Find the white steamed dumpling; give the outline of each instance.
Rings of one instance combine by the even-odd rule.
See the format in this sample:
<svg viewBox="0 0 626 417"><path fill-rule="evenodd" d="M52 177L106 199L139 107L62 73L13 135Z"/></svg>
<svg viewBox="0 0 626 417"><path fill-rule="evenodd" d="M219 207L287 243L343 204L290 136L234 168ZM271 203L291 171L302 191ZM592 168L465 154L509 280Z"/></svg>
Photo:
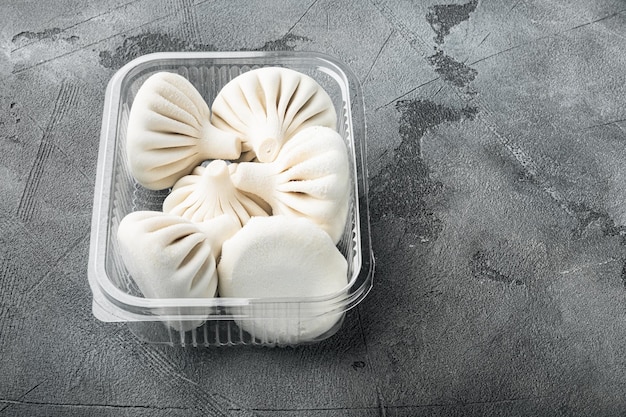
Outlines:
<svg viewBox="0 0 626 417"><path fill-rule="evenodd" d="M117 236L122 259L130 275L146 298L203 298L216 296L218 282L216 266L216 261L221 253L222 243L240 229L239 222L226 214L201 224L193 223L180 217L156 211L136 211L125 216L119 224Z"/></svg>
<svg viewBox="0 0 626 417"><path fill-rule="evenodd" d="M213 102L211 120L214 126L240 137L243 142L243 151L242 160L251 160L255 158L262 162L269 162L274 160L282 145L303 128L316 125L336 128L337 118L336 112L330 96L313 78L294 70L277 67L265 67L246 72L236 77L224 86Z"/></svg>
<svg viewBox="0 0 626 417"><path fill-rule="evenodd" d="M273 215L285 215L308 218L328 233L335 244L341 239L347 219L350 193L350 176L347 149L341 136L335 130L325 127L316 126L303 129L284 145L273 162L266 163L244 162L235 164L231 177L236 187L244 191L257 195L271 206Z"/></svg>
<svg viewBox="0 0 626 417"><path fill-rule="evenodd" d="M209 107L196 88L184 77L175 73L159 72L149 77L140 87L132 104L129 116L127 135L127 155L131 171L136 180L146 188L158 190L170 187L181 177L188 174L203 161L209 159L238 159L241 153L241 141L236 133L222 131L211 124Z"/></svg>
<svg viewBox="0 0 626 417"><path fill-rule="evenodd" d="M346 260L327 234L308 219L280 216L255 217L223 244L221 259L218 265L219 293L221 297L264 299L290 298L297 299L310 299L314 297L334 297L341 294L348 282ZM313 340L333 328L342 317L342 313L332 310L336 307L331 300L301 305L295 310L288 304L252 305L253 318L237 320L238 325L258 339L272 343L287 344Z"/></svg>
<svg viewBox="0 0 626 417"><path fill-rule="evenodd" d="M224 160L213 160L206 167L200 166L196 167L191 174L183 177L175 183L170 194L165 199L163 203L163 212L178 216L194 222L202 222L219 216L223 214L227 214L233 217L243 225L253 216L267 216L271 209L267 204L235 188L231 180L228 166Z"/></svg>

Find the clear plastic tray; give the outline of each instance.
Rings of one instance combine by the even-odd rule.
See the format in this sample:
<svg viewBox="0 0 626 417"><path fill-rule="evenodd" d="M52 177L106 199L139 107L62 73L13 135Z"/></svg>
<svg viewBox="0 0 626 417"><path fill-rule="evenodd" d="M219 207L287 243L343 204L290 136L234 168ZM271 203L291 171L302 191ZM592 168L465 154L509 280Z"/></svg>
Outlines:
<svg viewBox="0 0 626 417"><path fill-rule="evenodd" d="M332 335L340 328L345 312L364 299L372 285L374 262L371 249L365 159L365 125L362 95L358 81L347 67L331 57L315 53L273 52L176 52L149 54L133 60L114 74L106 90L94 198L88 276L93 295L93 313L99 320L107 322L125 322L136 335L147 342L198 346L224 346L245 344L276 345L294 345L320 341ZM129 173L125 151L126 130L129 111L136 93L146 78L158 71L176 72L190 80L210 104L223 86L234 77L246 71L263 66L278 66L290 68L311 76L328 92L338 113L338 131L345 140L350 154L352 186L349 219L338 247L348 261L348 284L345 290L328 297L259 299L237 298L178 299L148 299L143 297L125 268L118 249L116 236L119 223L126 214L138 210L159 210L168 191L151 191L139 186ZM318 336L302 338L300 330L314 325L322 320L331 324L328 330ZM249 321L245 331L237 324Z"/></svg>

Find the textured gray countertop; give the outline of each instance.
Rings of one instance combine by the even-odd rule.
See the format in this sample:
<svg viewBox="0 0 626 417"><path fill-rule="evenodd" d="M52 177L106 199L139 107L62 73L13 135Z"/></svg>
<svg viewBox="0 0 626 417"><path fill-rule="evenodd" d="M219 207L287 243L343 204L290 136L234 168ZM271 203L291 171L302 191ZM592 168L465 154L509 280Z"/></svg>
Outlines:
<svg viewBox="0 0 626 417"><path fill-rule="evenodd" d="M240 7L229 1L72 1L2 1L0 8L0 190L0 416L252 416L623 415L626 409L626 6L625 0L549 0L474 1L439 4L435 1L248 1ZM91 213L105 86L116 70L139 54L168 51L307 50L331 54L351 67L362 84L366 109L372 236L377 265L372 292L348 317L338 333L320 344L293 348L179 348L141 343L123 324L98 322L93 316L87 274Z"/></svg>

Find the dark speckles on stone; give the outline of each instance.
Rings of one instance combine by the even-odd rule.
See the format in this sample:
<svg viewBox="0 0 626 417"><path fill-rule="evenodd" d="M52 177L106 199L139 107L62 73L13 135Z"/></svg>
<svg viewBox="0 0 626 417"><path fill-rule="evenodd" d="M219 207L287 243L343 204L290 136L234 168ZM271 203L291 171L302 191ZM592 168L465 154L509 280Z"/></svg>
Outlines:
<svg viewBox="0 0 626 417"><path fill-rule="evenodd" d="M253 50L258 51L294 51L296 46L296 42L305 42L311 40L305 37L289 33L278 39L269 41L268 41L262 46Z"/></svg>
<svg viewBox="0 0 626 417"><path fill-rule="evenodd" d="M620 236L620 243L626 245L626 226L620 226L616 225L613 219L604 211L597 210L590 207L583 203L572 203L568 203L568 207L578 220L578 224L573 232L574 236L579 237L589 228L595 225L600 228L604 236L609 237Z"/></svg>
<svg viewBox="0 0 626 417"><path fill-rule="evenodd" d="M12 38L12 42L16 43L23 40L41 40L41 39L57 37L62 31L60 28L50 28L40 32L24 31L17 34Z"/></svg>
<svg viewBox="0 0 626 417"><path fill-rule="evenodd" d="M396 109L401 112L400 127L399 132L402 138L402 142L398 151L408 151L409 154L411 149L416 147L417 155L421 152L419 140L427 131L445 122L451 122L458 121L464 118L473 120L478 110L474 107L468 107L461 109L455 109L438 104L428 100L403 100L396 103Z"/></svg>
<svg viewBox="0 0 626 417"><path fill-rule="evenodd" d="M145 54L153 52L178 51L216 51L215 45L194 43L165 34L155 33L148 33L137 36L126 38L121 46L117 47L114 51L101 51L99 55L101 65L107 68L116 69L121 67L131 60ZM259 51L295 51L296 43L310 41L305 37L293 34L287 34L279 39L267 41L263 46L252 50Z"/></svg>
<svg viewBox="0 0 626 417"><path fill-rule="evenodd" d="M497 269L492 266L491 262L486 254L480 251L476 251L472 256L471 263L472 272L475 278L482 279L487 279L498 282L509 283L513 283L517 285L523 285L522 281L501 273Z"/></svg>
<svg viewBox="0 0 626 417"><path fill-rule="evenodd" d="M474 12L478 4L478 0L473 0L469 2L461 5L453 4L437 5L429 7L429 11L426 16L426 19L436 34L435 42L439 44L443 43L444 37L450 33L450 29L469 18L470 13Z"/></svg>
<svg viewBox="0 0 626 417"><path fill-rule="evenodd" d="M427 131L443 123L457 121L463 119L473 119L477 112L476 108L453 109L427 100L405 100L396 102L396 109L401 112L399 132L402 141L395 150L393 159L379 174L372 178L372 198L371 203L373 218L381 218L390 214L405 219L414 234L418 235L423 242L436 239L442 229L442 223L434 211L434 203L442 194L442 184L431 179L429 169L422 159L420 140Z"/></svg>
<svg viewBox="0 0 626 417"><path fill-rule="evenodd" d="M64 32L61 28L51 28L39 32L25 31L21 32L17 34L12 37L12 42L15 44L22 42L26 42L35 40L39 40L50 39L54 41L61 39L68 42L72 43L78 40L80 38L74 35L66 37L59 36Z"/></svg>
<svg viewBox="0 0 626 417"><path fill-rule="evenodd" d="M108 51L101 51L99 55L101 65L107 68L116 69L124 65L133 59L145 54L155 52L178 51L213 51L216 49L213 45L192 43L166 34L152 33L148 33L140 35L126 38L121 46L117 47L114 52Z"/></svg>
<svg viewBox="0 0 626 417"><path fill-rule="evenodd" d="M441 51L439 51L429 57L429 62L435 66L435 71L442 76L443 79L458 87L466 87L470 82L474 80L478 72L474 69L462 63L455 60Z"/></svg>

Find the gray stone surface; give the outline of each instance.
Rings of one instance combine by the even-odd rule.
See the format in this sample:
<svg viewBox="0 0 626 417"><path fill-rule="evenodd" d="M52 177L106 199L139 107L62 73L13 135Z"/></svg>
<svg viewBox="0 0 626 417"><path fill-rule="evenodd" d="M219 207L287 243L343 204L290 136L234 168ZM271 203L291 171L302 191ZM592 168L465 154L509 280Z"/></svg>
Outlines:
<svg viewBox="0 0 626 417"><path fill-rule="evenodd" d="M389 1L343 2L327 0L283 2L248 1L238 6L229 1L76 1L2 1L0 5L0 279L0 416L243 416L622 415L626 409L626 8L624 0L568 1ZM141 343L124 325L99 322L92 316L87 264L93 192L104 91L112 73L134 57L150 52L172 50L312 50L332 54L351 67L363 85L367 121L372 238L377 265L373 291L348 317L338 334L316 345L282 349L184 349Z"/></svg>

